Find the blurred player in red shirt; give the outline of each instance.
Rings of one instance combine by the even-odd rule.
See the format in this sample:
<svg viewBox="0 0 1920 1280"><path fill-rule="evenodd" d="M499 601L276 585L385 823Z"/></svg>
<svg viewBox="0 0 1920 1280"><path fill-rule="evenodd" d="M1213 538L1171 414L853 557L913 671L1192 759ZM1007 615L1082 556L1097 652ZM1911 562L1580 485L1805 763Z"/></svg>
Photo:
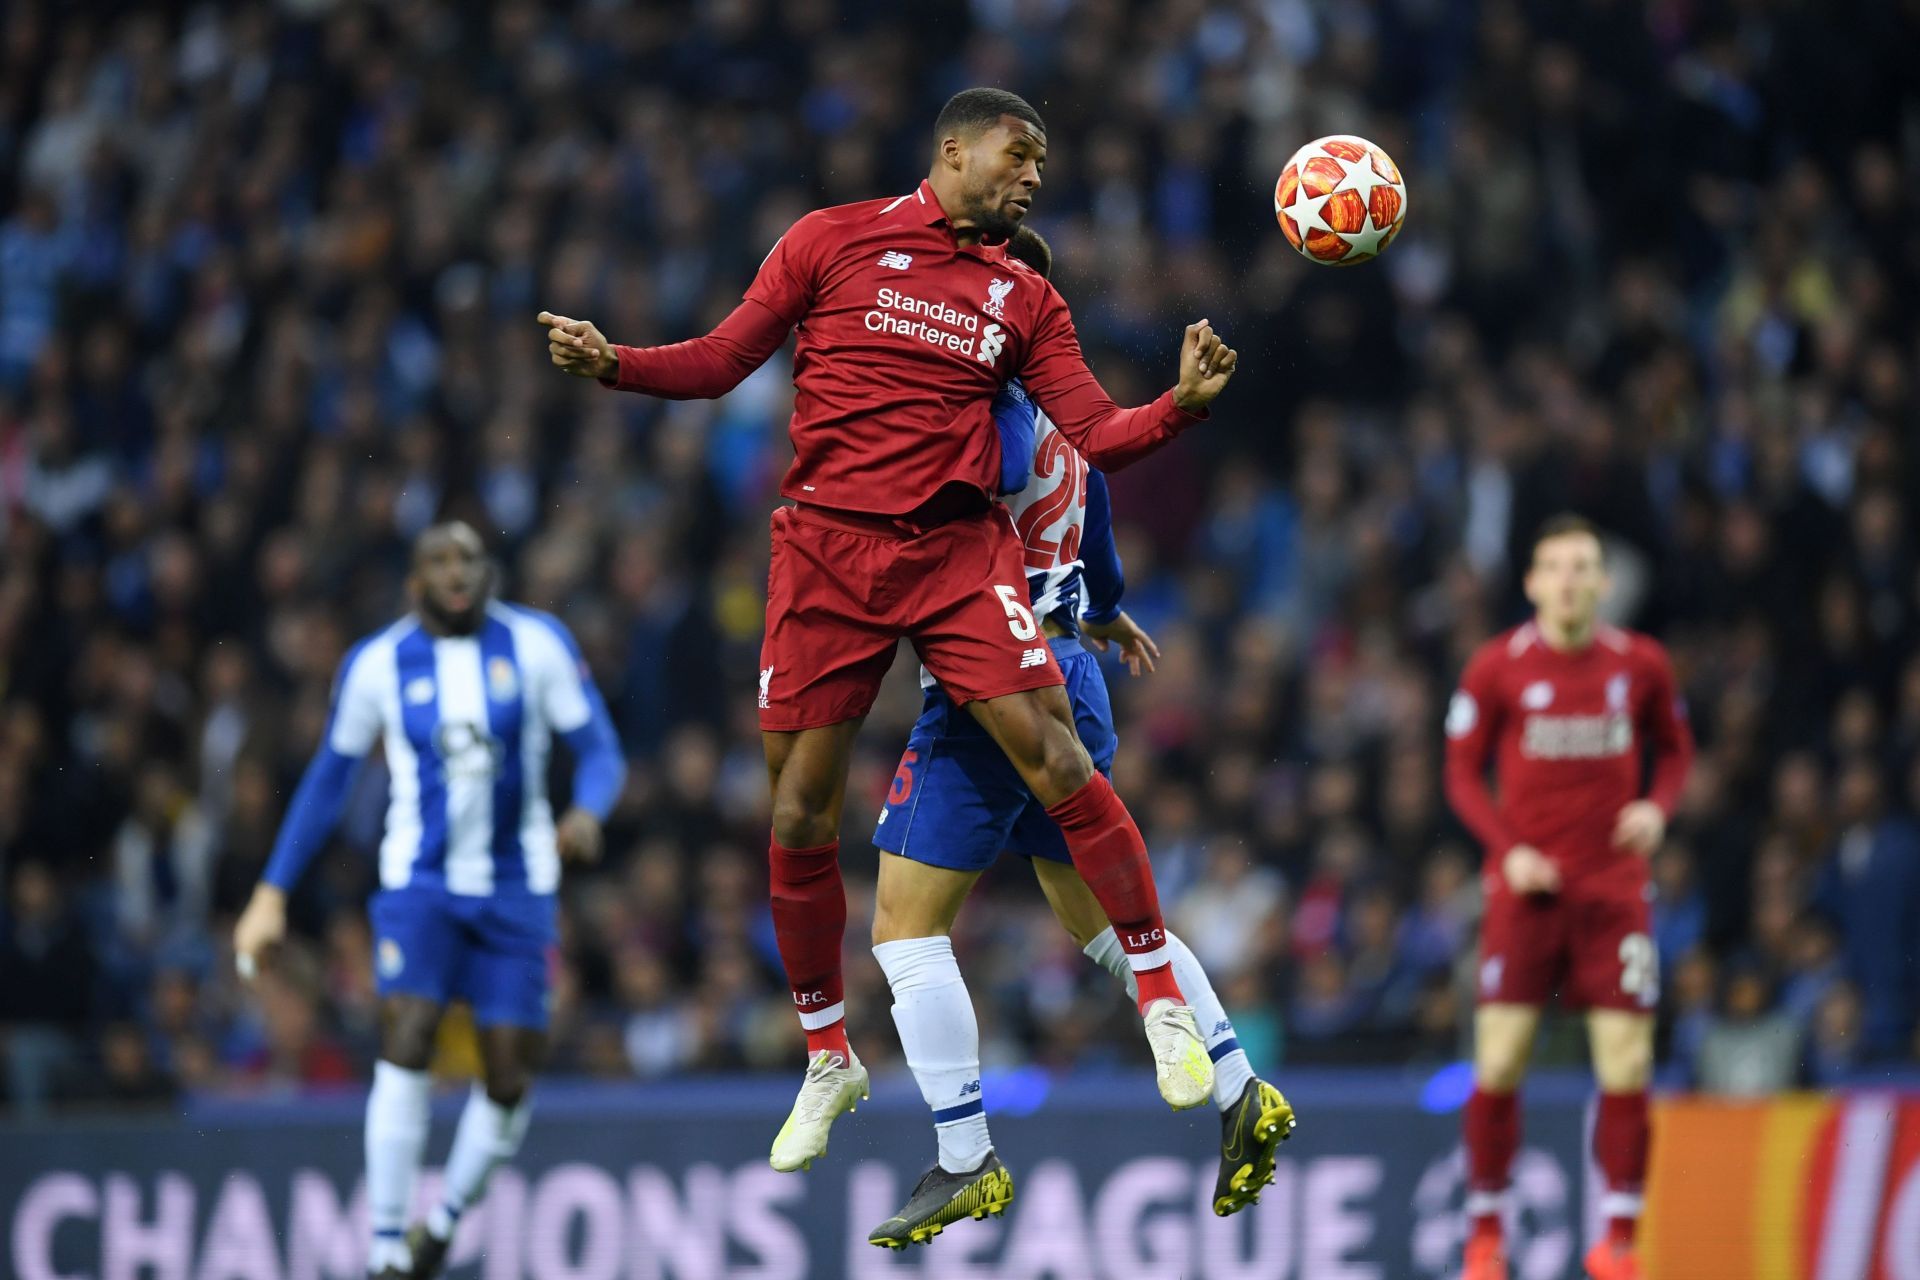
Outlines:
<svg viewBox="0 0 1920 1280"><path fill-rule="evenodd" d="M808 1077L770 1156L776 1169L802 1169L825 1151L830 1124L867 1092L867 1074L845 1038L841 952L846 906L836 857L851 743L904 636L937 682L985 727L1062 830L1074 864L1110 918L1138 980L1139 1004L1163 1096L1176 1108L1204 1103L1212 1088L1213 1065L1173 973L1153 879L1138 828L1080 741L1057 661L1029 607L1021 540L995 495L1001 485L1001 445L989 406L1013 376L1091 463L1110 470L1145 456L1203 417L1238 361L1204 320L1188 327L1179 349L1179 382L1145 407L1117 409L1087 369L1066 304L1048 281L1005 250L1043 180L1046 128L1029 103L1006 91L974 88L953 97L935 122L932 170L915 191L817 211L799 220L768 253L741 305L708 335L668 347L616 347L588 322L541 313L555 365L621 389L676 399L722 396L770 357L796 328L793 461L781 489L792 504L774 512L767 615L757 692L774 809L769 869L775 934L808 1043Z"/></svg>
<svg viewBox="0 0 1920 1280"><path fill-rule="evenodd" d="M1484 644L1468 663L1447 713L1446 790L1455 812L1485 847L1485 896L1475 1034L1475 1090L1465 1112L1464 1132L1470 1167L1464 1280L1507 1280L1502 1218L1520 1128L1516 1096L1544 1005L1557 989L1566 1007L1586 1010L1600 1097L1593 1149L1606 1181L1607 1235L1585 1259L1592 1280L1639 1280L1634 1241L1649 1148L1648 1098L1659 977L1651 929L1649 857L1659 846L1691 761L1693 742L1667 654L1655 640L1598 622L1598 607L1609 586L1598 530L1579 516L1560 516L1545 524L1535 541L1524 587L1535 619ZM1485 775L1491 757L1500 786L1496 797Z"/></svg>

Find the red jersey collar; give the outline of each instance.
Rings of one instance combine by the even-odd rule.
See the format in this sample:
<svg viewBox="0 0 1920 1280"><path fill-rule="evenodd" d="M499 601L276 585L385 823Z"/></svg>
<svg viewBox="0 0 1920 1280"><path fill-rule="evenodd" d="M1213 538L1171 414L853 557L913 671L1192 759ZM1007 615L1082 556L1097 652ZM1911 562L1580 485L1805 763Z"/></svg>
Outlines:
<svg viewBox="0 0 1920 1280"><path fill-rule="evenodd" d="M928 179L923 179L914 194L917 204L922 207L924 225L952 225ZM1007 256L1004 242L995 244L983 242L973 246L956 246L957 252L966 253L990 262L1003 262Z"/></svg>

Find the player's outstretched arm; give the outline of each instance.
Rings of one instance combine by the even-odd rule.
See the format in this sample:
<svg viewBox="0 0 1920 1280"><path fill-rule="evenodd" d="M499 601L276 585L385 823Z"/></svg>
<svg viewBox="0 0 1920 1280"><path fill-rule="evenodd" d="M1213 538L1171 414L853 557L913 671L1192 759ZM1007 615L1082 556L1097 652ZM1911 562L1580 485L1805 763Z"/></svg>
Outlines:
<svg viewBox="0 0 1920 1280"><path fill-rule="evenodd" d="M728 393L770 357L784 343L792 325L760 302L745 300L709 334L677 344L643 348L612 344L592 322L541 311L536 319L546 329L550 359L560 370L576 376L595 378L610 387L670 399L711 399Z"/></svg>
<svg viewBox="0 0 1920 1280"><path fill-rule="evenodd" d="M1030 393L1065 436L1094 465L1110 471L1124 467L1156 450L1203 417L1213 399L1223 390L1237 363L1237 354L1223 343L1205 319L1186 328L1180 351L1180 378L1176 386L1147 405L1129 409L1118 408L1090 372L1065 303L1053 293L1049 310L1040 319L1024 367L1018 371Z"/></svg>

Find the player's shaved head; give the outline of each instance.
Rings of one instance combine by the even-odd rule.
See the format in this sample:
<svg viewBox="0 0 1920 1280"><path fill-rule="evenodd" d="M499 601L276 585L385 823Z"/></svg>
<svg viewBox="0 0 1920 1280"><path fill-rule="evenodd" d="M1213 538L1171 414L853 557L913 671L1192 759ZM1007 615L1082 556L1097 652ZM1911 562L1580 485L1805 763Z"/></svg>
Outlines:
<svg viewBox="0 0 1920 1280"><path fill-rule="evenodd" d="M412 548L412 563L416 569L430 556L450 546L454 546L475 556L484 557L485 551L483 540L474 528L464 520L448 520L429 526L417 536Z"/></svg>
<svg viewBox="0 0 1920 1280"><path fill-rule="evenodd" d="M440 635L470 635L480 627L492 590L492 569L481 537L470 524L459 520L439 522L423 531L414 541L408 590L415 608L430 631Z"/></svg>
<svg viewBox="0 0 1920 1280"><path fill-rule="evenodd" d="M1034 132L1043 138L1047 130L1036 110L1017 94L996 88L976 87L958 92L946 103L935 122L935 144L952 136L969 143L1001 122L1002 117L1012 117L1031 126Z"/></svg>
<svg viewBox="0 0 1920 1280"><path fill-rule="evenodd" d="M1053 253L1049 244L1039 232L1022 224L1008 241L1007 250L1008 255L1025 263L1045 278L1050 277L1053 260Z"/></svg>

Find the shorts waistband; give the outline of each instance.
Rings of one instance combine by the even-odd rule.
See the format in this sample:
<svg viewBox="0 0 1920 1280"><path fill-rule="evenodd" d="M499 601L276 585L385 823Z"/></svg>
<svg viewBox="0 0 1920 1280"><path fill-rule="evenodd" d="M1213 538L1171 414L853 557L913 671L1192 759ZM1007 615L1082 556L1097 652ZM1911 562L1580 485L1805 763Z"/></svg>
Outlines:
<svg viewBox="0 0 1920 1280"><path fill-rule="evenodd" d="M1056 657L1064 657L1087 652L1092 652L1083 645L1080 635L1074 635L1050 637L1049 642Z"/></svg>
<svg viewBox="0 0 1920 1280"><path fill-rule="evenodd" d="M795 501L792 509L797 517L811 523L855 534L902 540L919 537L933 530L962 520L986 515L992 508L958 511L940 518L923 519L858 512Z"/></svg>

